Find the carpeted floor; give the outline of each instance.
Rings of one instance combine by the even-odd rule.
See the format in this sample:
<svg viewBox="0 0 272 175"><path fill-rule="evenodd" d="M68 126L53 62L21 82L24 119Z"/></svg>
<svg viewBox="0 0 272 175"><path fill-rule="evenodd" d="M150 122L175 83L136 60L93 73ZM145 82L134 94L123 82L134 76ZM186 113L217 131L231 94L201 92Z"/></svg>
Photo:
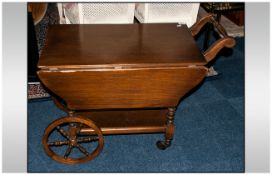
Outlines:
<svg viewBox="0 0 272 175"><path fill-rule="evenodd" d="M41 141L44 130L48 124L61 116L65 116L65 113L58 109L51 100L35 101L29 101L28 106L28 172L244 172L244 65L244 37L236 37L237 44L234 49L224 49L212 65L220 74L219 76L207 78L200 87L186 97L180 104L176 113L175 120L176 125L174 139L171 146L167 150L161 151L155 145L156 141L163 138L163 134L121 135L105 136L105 142L104 149L98 157L91 161L83 164L75 165L67 165L56 162L47 156L43 149ZM197 41L201 49L203 38L203 34Z"/></svg>

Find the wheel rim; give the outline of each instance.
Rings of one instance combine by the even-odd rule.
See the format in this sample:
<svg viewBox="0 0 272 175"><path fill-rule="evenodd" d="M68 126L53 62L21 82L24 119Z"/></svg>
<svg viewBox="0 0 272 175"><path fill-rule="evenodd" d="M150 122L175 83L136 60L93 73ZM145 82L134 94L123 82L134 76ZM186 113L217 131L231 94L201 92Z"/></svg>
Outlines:
<svg viewBox="0 0 272 175"><path fill-rule="evenodd" d="M70 164L74 164L81 163L92 160L93 159L102 151L104 143L103 135L100 129L89 119L85 117L77 116L75 117L63 117L56 120L49 125L45 130L43 138L43 146L48 156L57 161L63 163ZM71 152L73 148L77 148L83 153L84 151L84 146L82 149L82 146L78 143L82 143L81 141L85 142L85 141L88 142L88 139L91 143L95 140L91 140L90 137L87 139L81 139L81 140L76 137L74 139L70 137L66 138L66 140L62 142L48 142L50 135L53 131L59 127L64 124L70 124L72 123L78 123L83 124L93 129L98 137L98 144L95 150L89 154L85 153L84 154L86 156L79 158L70 158L68 157ZM57 146L68 145L68 147L65 153L65 155L61 156L57 154L51 149L52 145L49 145L53 143L56 144L52 146ZM69 137L70 129L71 129L69 126L69 131L66 133ZM67 158L65 158L66 153L69 153L68 154ZM70 148L70 153L69 151Z"/></svg>

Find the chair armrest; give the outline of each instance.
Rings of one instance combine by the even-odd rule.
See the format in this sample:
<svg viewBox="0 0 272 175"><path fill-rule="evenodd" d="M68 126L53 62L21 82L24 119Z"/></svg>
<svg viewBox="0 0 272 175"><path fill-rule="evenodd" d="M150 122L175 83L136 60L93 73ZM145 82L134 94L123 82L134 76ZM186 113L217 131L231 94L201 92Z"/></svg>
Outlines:
<svg viewBox="0 0 272 175"><path fill-rule="evenodd" d="M206 23L211 23L217 30L217 32L223 37L216 41L204 52L204 56L207 62L209 62L215 58L215 57L221 49L225 47L230 48L234 47L236 43L235 39L232 37L228 36L227 32L225 30L222 25L217 22L212 14L209 14L201 19L193 25L190 29L192 36L196 36Z"/></svg>

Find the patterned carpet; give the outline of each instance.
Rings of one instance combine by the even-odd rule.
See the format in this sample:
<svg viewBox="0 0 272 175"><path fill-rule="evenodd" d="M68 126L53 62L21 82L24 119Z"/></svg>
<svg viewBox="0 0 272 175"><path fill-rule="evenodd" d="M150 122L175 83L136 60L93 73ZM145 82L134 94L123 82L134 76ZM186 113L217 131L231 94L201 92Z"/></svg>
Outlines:
<svg viewBox="0 0 272 175"><path fill-rule="evenodd" d="M36 36L37 40L39 55L41 54L44 44L46 36L48 25L53 24L59 24L59 16L57 8L55 3L49 3L48 6L47 10L43 18L35 27ZM46 98L50 97L50 96L39 82L31 82L33 83L28 83L28 99L32 100L35 99Z"/></svg>
<svg viewBox="0 0 272 175"><path fill-rule="evenodd" d="M48 25L53 24L59 24L59 15L58 10L56 4L57 3L49 3L48 6L48 8L44 17L41 21L41 22L36 25L35 28L36 33L36 37L38 41L38 45L39 53L40 54L44 45L45 40L46 36L46 32L47 32Z"/></svg>

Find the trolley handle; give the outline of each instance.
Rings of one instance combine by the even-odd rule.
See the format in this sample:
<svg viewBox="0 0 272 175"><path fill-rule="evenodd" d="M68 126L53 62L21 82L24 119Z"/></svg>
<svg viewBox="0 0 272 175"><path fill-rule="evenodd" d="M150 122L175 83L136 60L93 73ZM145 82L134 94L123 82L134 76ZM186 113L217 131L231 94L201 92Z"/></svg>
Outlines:
<svg viewBox="0 0 272 175"><path fill-rule="evenodd" d="M229 36L224 28L221 24L217 22L212 14L208 14L210 15L205 16L195 23L190 29L191 33L193 37L196 36L206 23L210 23L216 28L218 33L221 34L222 38L219 39L212 44L203 54L207 62L209 62L215 58L215 57L221 49L225 47L229 48L233 48L235 46L236 42L234 38Z"/></svg>

